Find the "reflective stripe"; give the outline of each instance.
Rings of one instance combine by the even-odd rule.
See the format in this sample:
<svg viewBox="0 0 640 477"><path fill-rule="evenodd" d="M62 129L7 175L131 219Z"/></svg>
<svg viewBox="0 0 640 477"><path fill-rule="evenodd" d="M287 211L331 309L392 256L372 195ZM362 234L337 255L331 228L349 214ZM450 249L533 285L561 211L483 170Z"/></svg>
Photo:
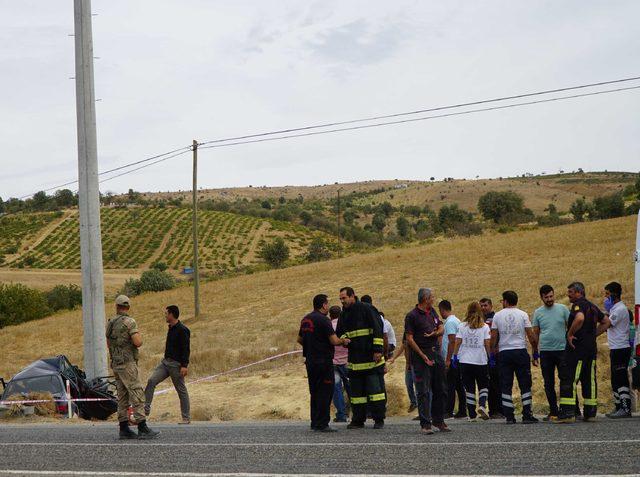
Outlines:
<svg viewBox="0 0 640 477"><path fill-rule="evenodd" d="M507 400L512 401L512 397L511 395L503 394L501 396L502 398Z"/></svg>
<svg viewBox="0 0 640 477"><path fill-rule="evenodd" d="M514 407L513 403L506 401L502 401L502 405L506 407L513 408L514 408Z"/></svg>
<svg viewBox="0 0 640 477"><path fill-rule="evenodd" d="M378 393L380 394L369 395L369 401L373 401L372 402L384 400L386 399L386 397L385 393Z"/></svg>
<svg viewBox="0 0 640 477"><path fill-rule="evenodd" d="M366 404L367 402L367 398L365 397L351 397L350 400L351 404Z"/></svg>
<svg viewBox="0 0 640 477"><path fill-rule="evenodd" d="M471 405L475 405L475 400L472 400L468 399L467 398L466 403Z"/></svg>
<svg viewBox="0 0 640 477"><path fill-rule="evenodd" d="M359 329L347 332L346 332L344 336L348 338L354 338L363 336L367 336L373 334L373 329L369 328L370 329Z"/></svg>
<svg viewBox="0 0 640 477"><path fill-rule="evenodd" d="M488 389L484 388L485 389L481 389L479 393L480 396L488 396Z"/></svg>
<svg viewBox="0 0 640 477"><path fill-rule="evenodd" d="M466 392L466 396L471 398L475 398L475 394L473 393Z"/></svg>
<svg viewBox="0 0 640 477"><path fill-rule="evenodd" d="M631 398L630 394L625 393L621 393L620 395L620 399L629 399Z"/></svg>
<svg viewBox="0 0 640 477"><path fill-rule="evenodd" d="M527 398L532 397L532 396L531 392L528 392L521 395L522 400L523 399Z"/></svg>
<svg viewBox="0 0 640 477"><path fill-rule="evenodd" d="M628 392L631 390L627 387L622 386L624 387L619 387L618 390L620 392L626 391ZM615 392L614 393L615 395Z"/></svg>
<svg viewBox="0 0 640 477"><path fill-rule="evenodd" d="M384 342L383 338L373 338L373 345L380 345L380 346L384 345Z"/></svg>
<svg viewBox="0 0 640 477"><path fill-rule="evenodd" d="M575 397L573 398L560 397L560 404L563 405L571 405L575 406L576 402Z"/></svg>
<svg viewBox="0 0 640 477"><path fill-rule="evenodd" d="M522 403L523 406L530 405L532 404L532 400L530 399L526 399L528 400L523 400Z"/></svg>
<svg viewBox="0 0 640 477"><path fill-rule="evenodd" d="M355 371L359 371L372 369L382 365L384 365L385 361L383 357L378 363L374 362L356 363L348 363L347 365L348 369L354 370Z"/></svg>
<svg viewBox="0 0 640 477"><path fill-rule="evenodd" d="M593 399L584 399L584 404L586 405L593 406L597 406L597 398Z"/></svg>
<svg viewBox="0 0 640 477"><path fill-rule="evenodd" d="M597 392L595 370L595 359L594 359L591 364L591 399L588 400L590 401L594 401L592 405L591 402L587 403L585 399L585 404L590 405L596 406L597 404Z"/></svg>
<svg viewBox="0 0 640 477"><path fill-rule="evenodd" d="M575 404L577 396L577 384L579 380L580 374L581 374L582 362L580 359L577 363L572 390L573 391L572 398L573 404Z"/></svg>

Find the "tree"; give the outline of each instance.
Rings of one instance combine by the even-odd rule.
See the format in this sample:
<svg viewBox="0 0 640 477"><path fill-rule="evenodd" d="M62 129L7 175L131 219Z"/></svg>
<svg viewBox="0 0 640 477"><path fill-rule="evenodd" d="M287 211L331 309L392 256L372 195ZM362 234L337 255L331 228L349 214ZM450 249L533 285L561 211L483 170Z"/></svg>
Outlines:
<svg viewBox="0 0 640 477"><path fill-rule="evenodd" d="M610 195L595 198L593 202L593 206L596 216L601 219L606 219L624 216L625 212L624 200L621 193L615 193Z"/></svg>
<svg viewBox="0 0 640 477"><path fill-rule="evenodd" d="M343 217L345 224L350 225L352 225L358 216L353 210L349 209L344 212Z"/></svg>
<svg viewBox="0 0 640 477"><path fill-rule="evenodd" d="M507 221L509 218L514 219L518 215L524 213L524 201L522 196L512 191L490 191L481 196L478 202L478 208L486 220L493 220L495 224Z"/></svg>
<svg viewBox="0 0 640 477"><path fill-rule="evenodd" d="M585 216L592 211L592 207L582 198L578 198L570 207L569 211L573 216L576 222L582 222L585 220Z"/></svg>
<svg viewBox="0 0 640 477"><path fill-rule="evenodd" d="M304 210L300 212L299 217L303 224L303 225L308 226L311 221L313 217L312 216L308 211Z"/></svg>
<svg viewBox="0 0 640 477"><path fill-rule="evenodd" d="M261 203L261 207L264 209L270 210L272 208L271 203L267 200L263 200Z"/></svg>
<svg viewBox="0 0 640 477"><path fill-rule="evenodd" d="M472 218L472 214L459 208L458 204L455 203L443 206L438 213L438 222L441 229L447 231L455 228L456 224L462 224L469 223Z"/></svg>
<svg viewBox="0 0 640 477"><path fill-rule="evenodd" d="M269 264L274 267L281 267L289 257L290 252L289 248L281 237L279 237L269 243L265 243L261 248L258 255Z"/></svg>
<svg viewBox="0 0 640 477"><path fill-rule="evenodd" d="M310 262L314 262L326 260L330 258L331 254L324 241L321 238L317 237L312 240L309 246L307 252L305 256L306 260Z"/></svg>
<svg viewBox="0 0 640 477"><path fill-rule="evenodd" d="M49 198L44 191L40 191L35 193L32 199L32 204L34 209L37 210L44 210L49 202Z"/></svg>
<svg viewBox="0 0 640 477"><path fill-rule="evenodd" d="M383 231L386 225L386 216L382 213L377 212L373 217L372 222L372 224L373 228L378 231L381 232Z"/></svg>
<svg viewBox="0 0 640 477"><path fill-rule="evenodd" d="M0 214L5 212L5 206L3 201L1 197L0 198Z"/></svg>
<svg viewBox="0 0 640 477"><path fill-rule="evenodd" d="M67 189L62 189L56 191L54 195L55 204L59 207L69 207L73 206L77 204L77 198L71 190Z"/></svg>
<svg viewBox="0 0 640 477"><path fill-rule="evenodd" d="M396 220L396 227L399 235L404 238L408 238L411 227L409 221L403 216L399 216Z"/></svg>

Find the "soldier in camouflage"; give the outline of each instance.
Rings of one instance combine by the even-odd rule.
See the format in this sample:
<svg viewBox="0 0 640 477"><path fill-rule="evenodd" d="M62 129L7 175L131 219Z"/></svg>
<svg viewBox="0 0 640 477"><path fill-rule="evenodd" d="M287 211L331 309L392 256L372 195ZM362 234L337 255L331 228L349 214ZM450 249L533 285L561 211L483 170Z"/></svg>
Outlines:
<svg viewBox="0 0 640 477"><path fill-rule="evenodd" d="M111 359L111 366L115 377L118 401L118 417L120 428L120 439L150 439L156 437L160 433L151 429L147 426L144 412L144 406L145 398L142 383L139 376L138 363L139 348L142 344L142 339L135 320L128 315L130 304L129 298L120 294L116 299L116 316L110 319L107 326L106 337ZM137 434L129 428L128 406L133 407L133 420L137 423L138 429Z"/></svg>

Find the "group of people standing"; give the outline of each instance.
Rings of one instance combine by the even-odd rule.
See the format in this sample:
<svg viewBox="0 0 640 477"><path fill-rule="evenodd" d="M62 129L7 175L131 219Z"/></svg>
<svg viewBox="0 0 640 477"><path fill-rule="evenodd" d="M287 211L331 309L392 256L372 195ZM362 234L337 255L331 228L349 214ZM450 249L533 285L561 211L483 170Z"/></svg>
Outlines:
<svg viewBox="0 0 640 477"><path fill-rule="evenodd" d="M532 322L526 312L518 308L518 294L509 290L502 293L502 310L494 312L492 302L488 297L469 303L463 321L456 317L448 300L437 302L434 291L428 287L418 289L417 304L405 317L403 338L399 345L390 346L390 323L372 304L369 295L358 299L353 289L347 286L339 291L342 308L333 305L330 309L327 294L314 297L314 311L302 319L298 337L305 357L311 397L311 429L330 433L330 406L332 397L337 410L335 422L347 422L342 390L344 385L350 400L352 417L347 429L363 428L367 417L373 418L375 430L384 427L386 400L384 377L388 366L404 355L407 361L405 379L411 404L409 411L417 409L422 433L450 432L445 420L450 417L476 419L505 419L507 424L516 424L513 385L516 379L520 390L523 424L539 422L533 413L532 377L531 365L541 367L550 412L543 420L559 423L572 423L582 414L584 422L594 419L597 412L596 337L606 332L610 351L611 380L615 409L606 416L614 419L631 417L631 389L627 369L633 362L634 329L630 313L622 300L622 286L614 281L604 287L604 311L586 299L584 284L574 281L567 288L570 307L555 302L554 290L549 284L539 288L542 306L535 310ZM581 383L584 410L581 414L576 391L577 383ZM556 393L556 372L560 380L560 400Z"/></svg>

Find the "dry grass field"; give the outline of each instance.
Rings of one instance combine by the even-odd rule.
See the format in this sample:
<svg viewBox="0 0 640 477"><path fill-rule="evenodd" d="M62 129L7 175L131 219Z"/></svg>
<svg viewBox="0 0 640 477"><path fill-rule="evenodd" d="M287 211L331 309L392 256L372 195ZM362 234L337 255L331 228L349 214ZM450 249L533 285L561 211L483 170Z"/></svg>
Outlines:
<svg viewBox="0 0 640 477"><path fill-rule="evenodd" d="M190 287L154 294L147 294L134 299L131 313L138 321L144 340L141 356L144 377L161 358L166 330L162 314L164 306L174 303L181 307L185 321L192 331L192 354L191 379L209 375L280 352L295 349L295 339L300 318L309 309L313 294L324 292L330 295L332 304L337 304L338 289L345 285L352 285L359 294L369 293L400 334L404 314L413 307L418 286L433 286L438 297L451 300L458 315L463 315L467 302L487 295L496 301L504 289L515 289L521 297L521 307L531 313L539 304L537 289L543 282L556 286L561 301L566 303L565 285L578 278L586 283L589 296L601 304L601 287L611 280L620 281L627 292L626 298L632 301L635 216L617 219L497 235L488 235L396 249L387 249L374 253L211 282L202 285L203 315L194 321ZM307 418L307 392L301 358L295 357L212 382L192 386L194 418L214 420L279 418ZM76 363L82 363L81 315L79 311L61 313L42 320L0 330L1 351L0 376L8 377L36 358L63 353ZM391 413L403 413L407 403L403 388L403 363L398 361L388 375ZM601 398L607 411L610 403L606 340L601 340L598 372ZM155 419L177 420L179 416L174 391L156 398ZM540 371L534 370L536 411L545 412Z"/></svg>

